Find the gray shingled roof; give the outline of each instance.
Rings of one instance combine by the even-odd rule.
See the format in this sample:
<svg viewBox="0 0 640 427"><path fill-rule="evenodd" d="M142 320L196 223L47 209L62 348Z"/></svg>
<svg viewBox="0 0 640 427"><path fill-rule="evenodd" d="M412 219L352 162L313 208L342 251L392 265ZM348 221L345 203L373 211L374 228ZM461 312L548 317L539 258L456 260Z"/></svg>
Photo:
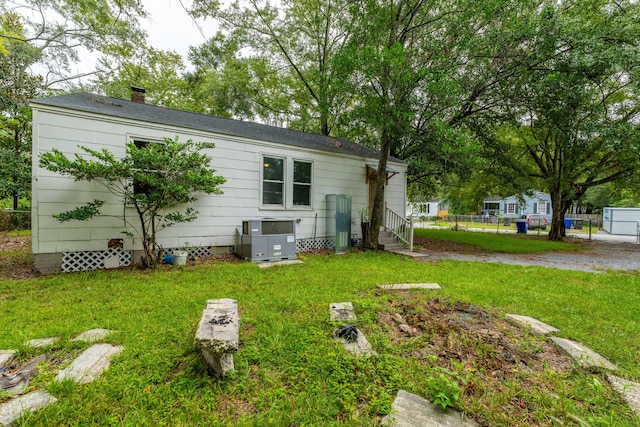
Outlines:
<svg viewBox="0 0 640 427"><path fill-rule="evenodd" d="M350 155L367 158L378 158L379 154L368 148L344 139L302 132L283 128L200 114L134 102L126 100L85 93L75 93L60 96L31 100L34 106L43 105L99 114L107 116L118 117L138 120L146 122L170 125L191 129L285 144L300 147ZM395 161L401 161L394 158L389 159Z"/></svg>

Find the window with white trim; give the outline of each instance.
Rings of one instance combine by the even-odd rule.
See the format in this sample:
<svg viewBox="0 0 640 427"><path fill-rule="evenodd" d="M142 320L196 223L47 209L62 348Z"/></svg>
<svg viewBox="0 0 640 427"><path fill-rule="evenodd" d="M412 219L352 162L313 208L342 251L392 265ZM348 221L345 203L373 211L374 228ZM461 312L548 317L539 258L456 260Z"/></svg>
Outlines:
<svg viewBox="0 0 640 427"><path fill-rule="evenodd" d="M507 203L507 214L515 214L516 212L516 203Z"/></svg>
<svg viewBox="0 0 640 427"><path fill-rule="evenodd" d="M268 208L270 207L293 208L307 208L311 207L313 196L313 162L304 160L293 159L289 157L282 157L267 155L262 155L262 201L261 206Z"/></svg>
<svg viewBox="0 0 640 427"><path fill-rule="evenodd" d="M293 160L293 206L311 206L311 188L312 166L311 162Z"/></svg>
<svg viewBox="0 0 640 427"><path fill-rule="evenodd" d="M262 205L277 205L284 206L284 201L285 163L283 158L265 156L263 157L262 192Z"/></svg>
<svg viewBox="0 0 640 427"><path fill-rule="evenodd" d="M540 200L537 204L537 208L535 213L540 214L547 214L547 202L541 201Z"/></svg>

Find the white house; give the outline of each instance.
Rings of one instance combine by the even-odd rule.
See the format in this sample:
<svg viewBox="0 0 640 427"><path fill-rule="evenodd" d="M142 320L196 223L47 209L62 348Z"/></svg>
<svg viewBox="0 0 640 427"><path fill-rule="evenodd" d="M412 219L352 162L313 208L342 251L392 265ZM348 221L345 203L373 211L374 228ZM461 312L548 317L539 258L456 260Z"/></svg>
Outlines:
<svg viewBox="0 0 640 427"><path fill-rule="evenodd" d="M550 194L537 191L533 191L522 195L514 195L506 198L494 197L484 199L483 213L488 215L503 216L509 218L518 218L527 214L543 214L547 220L551 222L552 212L552 206Z"/></svg>
<svg viewBox="0 0 640 427"><path fill-rule="evenodd" d="M407 206L406 215L409 217L419 218L426 217L445 216L448 212L448 207L444 204L442 200L438 199L434 199L424 202L409 202Z"/></svg>
<svg viewBox="0 0 640 427"><path fill-rule="evenodd" d="M215 143L216 147L209 152L216 174L226 178L222 195L201 195L192 207L200 213L195 222L176 225L159 233L160 244L165 248L178 248L186 244L196 246L201 254L228 252L236 240L236 230L244 220L271 218L295 220L296 250L301 252L335 245L335 237L328 235L328 195L351 195L351 238L361 239L360 215L369 209L370 193L375 186L378 155L366 147L342 139L170 109L132 101L82 93L32 100L33 124L32 236L36 267L41 272L81 270L129 264L141 246L139 238L130 238L121 233L128 228L122 221L122 215L133 218L135 211L123 208L122 201L97 184L80 181L40 168L38 162L39 154L57 148L69 156L81 152L79 145L95 149L106 149L118 156L125 155L125 144L131 141L160 142L166 137ZM386 207L403 215L406 205L406 163L392 157L389 161L385 198ZM58 222L52 215L71 209L94 199L106 200L101 216L87 221ZM304 182L296 182L293 168L306 170ZM275 166L278 172L266 179L264 171Z"/></svg>

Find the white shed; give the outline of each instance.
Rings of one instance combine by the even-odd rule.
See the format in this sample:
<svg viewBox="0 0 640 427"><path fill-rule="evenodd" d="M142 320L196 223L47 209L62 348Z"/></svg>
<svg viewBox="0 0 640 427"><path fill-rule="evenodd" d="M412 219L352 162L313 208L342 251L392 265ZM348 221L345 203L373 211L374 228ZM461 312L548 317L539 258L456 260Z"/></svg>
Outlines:
<svg viewBox="0 0 640 427"><path fill-rule="evenodd" d="M296 220L296 250L301 252L335 245L326 231L327 194L350 194L352 202L352 238L361 239L360 213L368 209L370 190L376 185L366 165L377 165L378 155L372 150L344 139L306 133L270 126L186 112L125 100L83 93L33 100L33 126L32 236L36 267L41 272L79 270L104 267L106 258L120 260L115 265L127 265L141 248L140 239L124 237L121 232L127 228L118 216L134 214L123 209L123 203L97 184L83 182L40 168L38 164L39 154L57 148L69 156L80 152L79 145L95 149L107 149L117 156L124 156L126 143L133 141L162 141L164 137L215 143L216 147L209 153L217 175L226 178L222 195L201 196L192 207L200 212L196 222L180 224L159 233L163 248L178 248L187 243L197 247L200 254L227 252L234 245L236 229L245 219L280 218ZM402 215L406 205L406 163L391 157L385 195L386 207ZM96 199L106 200L102 216L88 221L59 222L51 216ZM282 196L276 200L264 189L263 169L274 161L282 168ZM293 169L300 164L311 170L308 196L302 203L294 198Z"/></svg>
<svg viewBox="0 0 640 427"><path fill-rule="evenodd" d="M611 234L622 235L637 235L640 228L640 208L621 208L605 207L603 213L603 230Z"/></svg>

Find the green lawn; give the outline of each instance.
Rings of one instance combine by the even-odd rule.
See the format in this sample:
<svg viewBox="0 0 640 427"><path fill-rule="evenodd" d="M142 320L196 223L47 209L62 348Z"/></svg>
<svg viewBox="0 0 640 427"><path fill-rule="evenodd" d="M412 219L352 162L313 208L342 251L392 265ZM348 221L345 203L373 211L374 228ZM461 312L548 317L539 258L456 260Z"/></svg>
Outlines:
<svg viewBox="0 0 640 427"><path fill-rule="evenodd" d="M419 237L467 244L489 252L518 253L539 253L557 251L572 251L581 249L581 245L563 242L555 242L544 239L534 239L527 235L500 234L458 231L435 229L414 229L414 237Z"/></svg>
<svg viewBox="0 0 640 427"><path fill-rule="evenodd" d="M45 370L31 384L51 391L60 401L22 421L17 425L42 426L61 425L141 426L180 425L315 426L319 425L362 426L378 425L380 417L388 412L398 388L431 397L463 376L467 388L455 405L479 417L487 425L580 425L578 419L591 426L632 426L640 423L606 384L603 374L576 370L559 374L550 368L537 374L520 373L523 383L496 382L490 386L479 381L483 368L467 367L435 359L417 360L412 354L413 349L428 348L428 337L417 337L398 347L392 344L387 329L378 321L380 313L395 313L403 303L417 305L437 296L497 309L499 317L508 312L532 316L561 329L560 336L581 341L619 366L621 377L640 380L640 275L619 273L597 274L470 262L421 262L386 253L355 253L343 255L305 255L305 264L261 269L249 263L218 263L148 272L122 270L91 272L0 283L0 349L19 348L23 359L36 354L21 347L25 339L60 336L64 345L52 354L76 353L87 345L71 344L67 339L94 327L117 331L108 341L124 346L124 352L113 360L111 368L101 379L88 385L52 384L52 374ZM193 342L196 326L207 299L224 298L238 299L241 319L240 351L235 355L236 372L222 381L207 370ZM353 301L360 327L380 356L369 359L355 359L330 337L336 325L328 322L330 302ZM376 289L375 284L438 282L442 291L393 292ZM524 342L533 352L542 344L539 338L531 337ZM526 402L528 410L509 411L514 402ZM523 240L521 246L534 244Z"/></svg>

